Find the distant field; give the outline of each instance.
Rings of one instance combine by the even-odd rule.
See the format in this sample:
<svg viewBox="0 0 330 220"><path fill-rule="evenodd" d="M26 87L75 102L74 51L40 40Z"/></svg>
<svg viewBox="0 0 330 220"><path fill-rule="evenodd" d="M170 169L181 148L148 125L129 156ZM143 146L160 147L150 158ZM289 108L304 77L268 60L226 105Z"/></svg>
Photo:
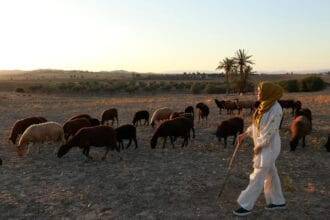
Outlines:
<svg viewBox="0 0 330 220"><path fill-rule="evenodd" d="M220 115L212 99L233 99L237 96L212 95L170 94L105 97L95 95L83 96L28 94L9 92L0 92L0 156L4 162L0 170L0 219L21 218L33 219L58 218L83 218L87 219L104 218L134 218L151 219L174 218L178 219L187 218L216 219L230 217L232 209L237 208L236 200L239 194L248 184L248 176L251 171L252 146L250 141L241 148L227 187L220 202L216 201L216 196L223 181L228 161L234 149L230 144L225 150L223 143L219 143L213 134L217 126L221 121L230 117L224 114ZM133 115L137 110L145 109L151 112L157 108L167 106L181 112L186 107L202 101L209 105L211 110L208 124L199 124L195 120L196 132L196 139L191 142L188 147L181 149L178 141L175 149L169 146L163 150L159 144L156 149L151 149L149 144L153 131L151 127L137 127L139 149L129 149L120 153L125 161L120 161L116 153L105 161L99 161L105 150L92 148L91 153L95 160L87 163L80 150L74 149L59 160L54 154L59 146L55 144L42 146L40 155L35 147L31 147L30 155L20 159L15 152L15 147L7 141L11 127L16 120L33 115L45 116L48 120L64 123L67 118L79 113L87 113L99 118L103 110L113 107L118 108L120 124L131 123ZM329 219L330 195L330 157L323 146L330 131L330 89L321 92L285 94L284 98L298 99L313 112L313 133L307 137L307 147L303 150L300 145L294 153L289 152L289 142L290 134L288 127L292 119L289 112L285 112L284 126L281 131L282 143L282 151L277 164L289 210L282 212L268 212L263 209L265 202L262 194L256 205L255 213L250 218L285 219ZM242 116L245 121L245 128L250 123L251 115L246 111ZM239 96L239 99L254 99L254 95Z"/></svg>

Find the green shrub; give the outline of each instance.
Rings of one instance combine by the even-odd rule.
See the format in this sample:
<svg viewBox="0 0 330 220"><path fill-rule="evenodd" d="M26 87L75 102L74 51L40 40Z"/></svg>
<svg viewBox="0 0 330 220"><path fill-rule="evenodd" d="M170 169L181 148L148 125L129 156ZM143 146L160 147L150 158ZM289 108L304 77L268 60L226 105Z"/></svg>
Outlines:
<svg viewBox="0 0 330 220"><path fill-rule="evenodd" d="M226 93L226 88L224 86L218 85L212 83L208 83L205 88L205 92L208 94L219 94Z"/></svg>
<svg viewBox="0 0 330 220"><path fill-rule="evenodd" d="M287 92L299 92L299 81L297 80L286 80L284 81L279 81L278 84Z"/></svg>
<svg viewBox="0 0 330 220"><path fill-rule="evenodd" d="M205 85L201 83L195 82L191 85L191 86L190 90L192 94L201 94L205 87Z"/></svg>
<svg viewBox="0 0 330 220"><path fill-rule="evenodd" d="M320 77L314 76L309 76L311 77L307 77L301 80L300 85L300 90L303 91L318 91L322 90L326 87L326 83Z"/></svg>

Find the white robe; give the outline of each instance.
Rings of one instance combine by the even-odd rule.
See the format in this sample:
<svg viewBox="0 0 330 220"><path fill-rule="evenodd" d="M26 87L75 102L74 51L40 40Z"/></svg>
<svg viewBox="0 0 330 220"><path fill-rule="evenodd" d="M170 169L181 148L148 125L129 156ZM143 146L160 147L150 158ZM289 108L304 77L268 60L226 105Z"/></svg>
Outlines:
<svg viewBox="0 0 330 220"><path fill-rule="evenodd" d="M280 180L275 166L275 162L281 150L281 141L279 133L279 127L283 113L280 103L276 102L261 118L259 131L253 123L247 130L246 133L253 138L254 146L262 146L262 152L258 155L254 156L253 163L254 170L250 177L250 181L248 187L242 192L237 200L240 206L251 211L263 188L267 204L273 204L277 205L286 203L282 192Z"/></svg>

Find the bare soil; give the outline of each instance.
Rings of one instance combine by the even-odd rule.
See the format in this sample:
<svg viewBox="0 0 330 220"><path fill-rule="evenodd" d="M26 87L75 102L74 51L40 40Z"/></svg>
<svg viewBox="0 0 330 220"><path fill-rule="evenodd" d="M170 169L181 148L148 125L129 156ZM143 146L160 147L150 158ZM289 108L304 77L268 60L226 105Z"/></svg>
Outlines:
<svg viewBox="0 0 330 220"><path fill-rule="evenodd" d="M75 97L17 94L0 91L0 154L3 164L0 168L0 219L47 219L51 218L88 219L131 218L152 219L208 219L233 218L232 211L237 207L236 200L240 192L247 187L249 174L252 170L252 146L251 141L246 142L239 151L230 179L221 200L217 202L217 195L225 175L229 159L235 149L230 143L226 149L223 143L219 143L213 134L218 124L231 116L224 114L220 115L212 99L235 98L218 95L171 95L112 97ZM105 149L91 148L92 161L87 161L79 149L73 149L60 160L55 154L59 144L44 144L39 155L35 146L30 147L30 154L23 158L18 157L14 146L8 142L10 130L16 120L30 116L44 116L50 121L63 122L75 114L86 113L99 118L103 110L114 107L118 108L120 124L130 123L136 111L144 109L152 112L159 107L170 107L177 111L182 111L187 105L194 105L201 100L210 106L211 113L207 124L196 123L196 138L185 148L180 148L181 138L174 149L169 144L162 150L160 142L156 149L150 149L149 142L153 132L152 127L138 126L138 149L131 148L120 153L125 160L121 160L115 151L106 161L100 161ZM330 131L330 92L327 90L322 92L312 93L286 94L284 98L292 98L301 100L304 107L310 108L313 113L313 132L307 139L307 146L303 149L300 145L294 153L288 151L290 134L288 127L292 118L288 109L285 113L284 127L281 131L282 143L282 151L277 161L277 165L288 207L285 211L264 211L265 202L262 194L248 219L330 219L329 209L330 205L330 155L323 146ZM247 110L243 115L246 128L250 122L251 116ZM253 99L254 97L250 95L239 97L241 99Z"/></svg>

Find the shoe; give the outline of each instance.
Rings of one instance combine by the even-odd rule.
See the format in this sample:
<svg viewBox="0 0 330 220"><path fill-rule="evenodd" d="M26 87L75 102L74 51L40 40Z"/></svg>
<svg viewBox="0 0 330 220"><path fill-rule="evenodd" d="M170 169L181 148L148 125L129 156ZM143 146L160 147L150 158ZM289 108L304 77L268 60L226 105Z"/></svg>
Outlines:
<svg viewBox="0 0 330 220"><path fill-rule="evenodd" d="M251 211L245 209L241 207L238 209L233 211L233 214L237 216L245 216L251 214Z"/></svg>
<svg viewBox="0 0 330 220"><path fill-rule="evenodd" d="M282 209L286 209L286 204L274 205L276 204L270 204L266 206L265 209L268 210L275 210Z"/></svg>

